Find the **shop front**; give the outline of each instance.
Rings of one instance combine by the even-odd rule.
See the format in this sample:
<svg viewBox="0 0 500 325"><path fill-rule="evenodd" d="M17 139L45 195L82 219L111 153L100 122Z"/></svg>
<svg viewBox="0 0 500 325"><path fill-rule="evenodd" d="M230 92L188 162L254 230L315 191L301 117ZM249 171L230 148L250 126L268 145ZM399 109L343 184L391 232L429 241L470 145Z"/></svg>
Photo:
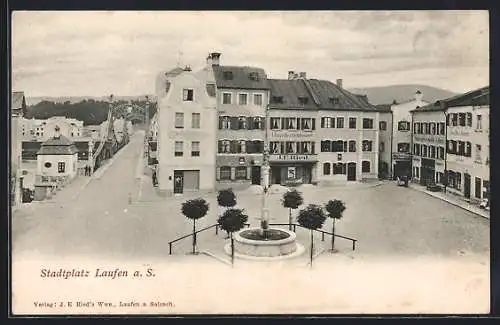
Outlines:
<svg viewBox="0 0 500 325"><path fill-rule="evenodd" d="M420 179L420 184L424 186L435 182L435 178L436 164L434 159L421 158Z"/></svg>
<svg viewBox="0 0 500 325"><path fill-rule="evenodd" d="M409 154L405 153L393 153L393 179L395 180L399 177L405 176L410 177L411 177L412 166L412 162L411 157Z"/></svg>
<svg viewBox="0 0 500 325"><path fill-rule="evenodd" d="M285 186L303 184L311 184L316 183L316 173L317 155L270 155L270 165L271 169L270 172L271 184L280 184Z"/></svg>

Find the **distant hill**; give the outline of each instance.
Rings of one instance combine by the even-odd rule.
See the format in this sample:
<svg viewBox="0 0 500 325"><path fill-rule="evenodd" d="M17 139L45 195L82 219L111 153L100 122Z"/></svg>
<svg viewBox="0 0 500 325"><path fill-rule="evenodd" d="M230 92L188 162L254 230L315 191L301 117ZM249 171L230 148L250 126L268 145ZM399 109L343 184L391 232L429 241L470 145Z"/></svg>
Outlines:
<svg viewBox="0 0 500 325"><path fill-rule="evenodd" d="M414 85L411 84L407 85L398 85L378 87L359 88L347 89L356 94L366 94L370 103L375 105L384 104L391 104L395 100L399 103L408 101L408 100L412 99L416 91L419 90L423 93L423 100L429 102L434 102L438 100L448 98L457 94L443 89L422 85Z"/></svg>

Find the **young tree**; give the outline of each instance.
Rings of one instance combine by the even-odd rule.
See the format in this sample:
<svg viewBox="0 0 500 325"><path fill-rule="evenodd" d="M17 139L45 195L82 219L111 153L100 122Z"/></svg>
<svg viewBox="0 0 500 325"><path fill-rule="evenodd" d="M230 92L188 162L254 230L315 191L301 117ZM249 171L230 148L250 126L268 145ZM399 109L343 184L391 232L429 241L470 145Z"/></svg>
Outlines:
<svg viewBox="0 0 500 325"><path fill-rule="evenodd" d="M292 191L285 192L283 196L282 203L284 207L289 209L289 230L293 229L292 228L292 209L296 209L301 205L303 204L303 198L301 193L295 189L290 190Z"/></svg>
<svg viewBox="0 0 500 325"><path fill-rule="evenodd" d="M221 215L225 212L225 209L234 207L236 204L236 197L232 189L230 188L228 189L224 189L219 191L217 197L217 201L219 206L223 208ZM229 231L227 234L227 238L229 238Z"/></svg>
<svg viewBox="0 0 500 325"><path fill-rule="evenodd" d="M310 264L312 268L313 254L314 245L313 242L313 231L322 227L326 219L326 217L323 209L320 205L310 204L306 208L301 210L297 218L298 223L302 226L310 230L311 241L310 254Z"/></svg>
<svg viewBox="0 0 500 325"><path fill-rule="evenodd" d="M341 219L346 208L344 202L339 200L334 199L327 202L328 203L324 206L327 212L328 217L332 218L332 231L331 248L331 252L335 252L334 246L335 236L335 221Z"/></svg>
<svg viewBox="0 0 500 325"><path fill-rule="evenodd" d="M243 228L248 219L248 215L244 214L242 209L238 209L230 208L225 211L218 219L218 222L221 228L226 231L230 234L231 244L231 263L234 267L234 244L233 233Z"/></svg>
<svg viewBox="0 0 500 325"><path fill-rule="evenodd" d="M185 216L193 221L193 242L192 253L196 255L196 220L201 218L205 216L209 209L209 204L205 200L201 198L196 198L198 199L188 200L182 204L182 212Z"/></svg>

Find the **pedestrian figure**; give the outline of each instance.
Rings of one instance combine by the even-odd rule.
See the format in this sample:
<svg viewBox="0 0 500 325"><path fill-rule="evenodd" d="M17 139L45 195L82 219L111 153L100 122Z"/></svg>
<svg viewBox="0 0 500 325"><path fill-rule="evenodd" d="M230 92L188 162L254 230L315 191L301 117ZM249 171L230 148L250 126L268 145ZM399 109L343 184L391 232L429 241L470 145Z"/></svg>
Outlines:
<svg viewBox="0 0 500 325"><path fill-rule="evenodd" d="M87 176L88 172L88 168L87 164L84 168L84 175Z"/></svg>
<svg viewBox="0 0 500 325"><path fill-rule="evenodd" d="M153 171L152 178L153 186L155 187L157 184L157 176L156 171Z"/></svg>

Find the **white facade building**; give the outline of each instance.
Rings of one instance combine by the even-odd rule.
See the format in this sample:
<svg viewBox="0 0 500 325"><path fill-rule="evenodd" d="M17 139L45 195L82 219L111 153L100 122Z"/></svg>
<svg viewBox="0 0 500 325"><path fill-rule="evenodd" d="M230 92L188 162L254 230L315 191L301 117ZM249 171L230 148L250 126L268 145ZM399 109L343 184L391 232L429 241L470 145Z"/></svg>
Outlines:
<svg viewBox="0 0 500 325"><path fill-rule="evenodd" d="M215 189L216 170L217 116L215 90L215 81L211 67L207 67L196 73L188 69L181 71L174 75L166 73L160 74L157 80L158 118L158 142L157 146L158 158L158 165L157 172L159 193L168 195L200 190L209 191Z"/></svg>

